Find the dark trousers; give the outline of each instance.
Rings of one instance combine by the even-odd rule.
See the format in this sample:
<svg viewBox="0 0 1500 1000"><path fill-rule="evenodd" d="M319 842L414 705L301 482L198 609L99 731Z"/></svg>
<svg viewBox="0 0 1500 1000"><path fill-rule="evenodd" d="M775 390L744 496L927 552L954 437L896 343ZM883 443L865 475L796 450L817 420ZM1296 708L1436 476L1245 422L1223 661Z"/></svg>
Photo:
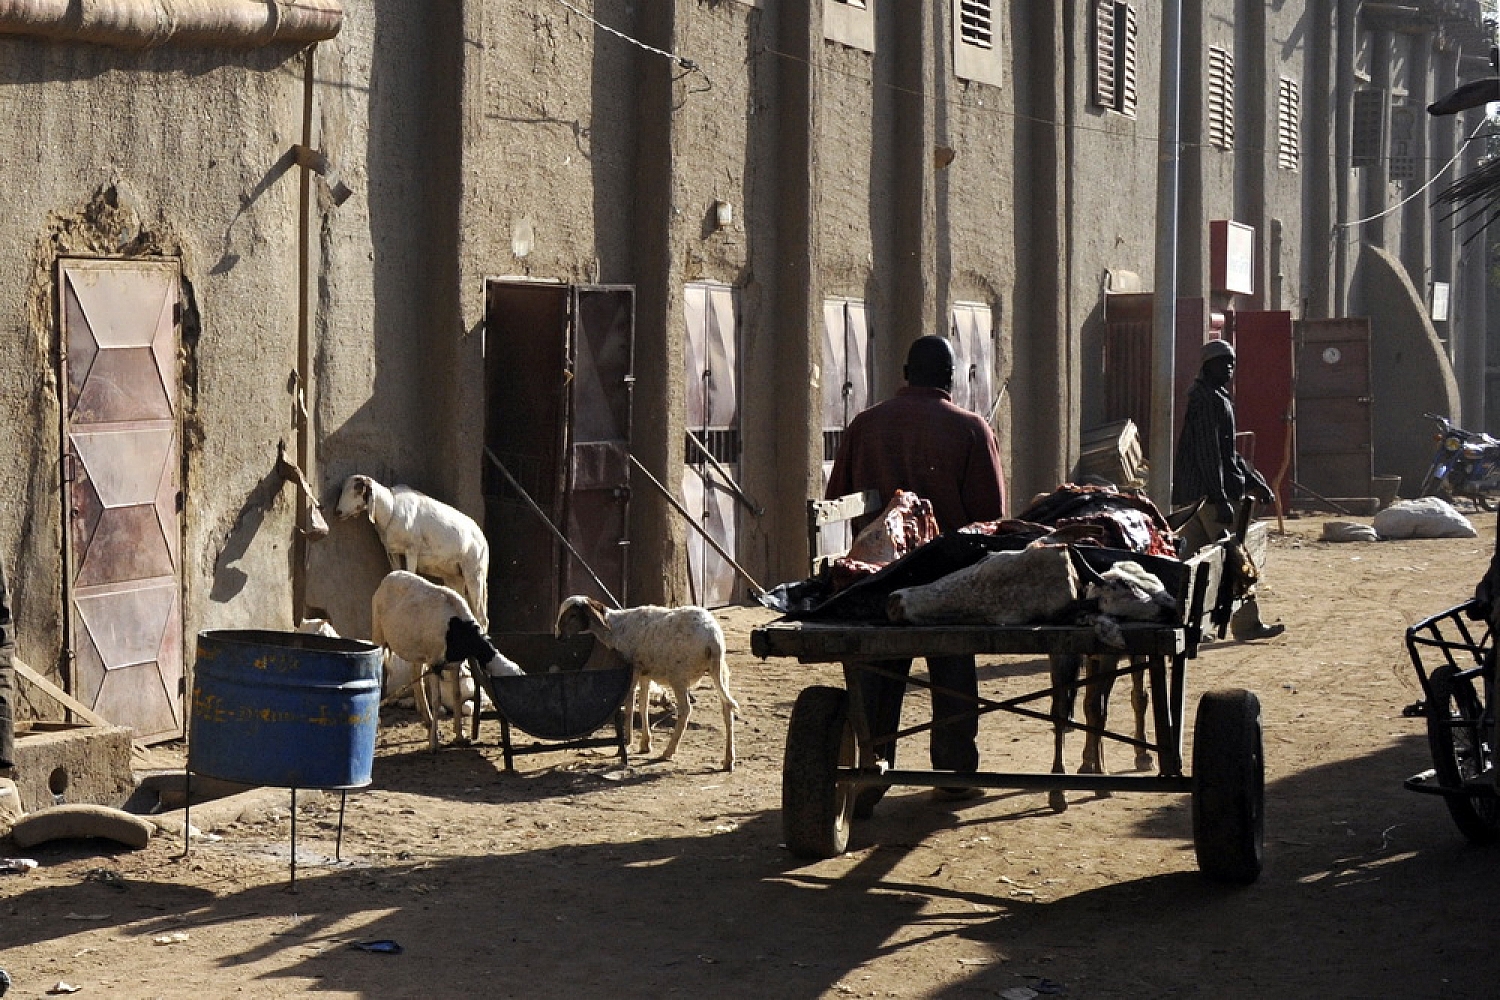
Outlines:
<svg viewBox="0 0 1500 1000"><path fill-rule="evenodd" d="M934 726L930 733L929 749L932 768L939 770L976 772L979 758L977 747L978 717L976 703L970 699L978 695L975 659L972 655L930 658L926 660L931 683L954 693L932 690L934 721L956 715L953 721ZM871 665L896 673L900 677L887 677L869 670L857 671L869 729L878 756L894 767L896 759L896 740L887 738L900 729L901 708L912 660L881 661Z"/></svg>

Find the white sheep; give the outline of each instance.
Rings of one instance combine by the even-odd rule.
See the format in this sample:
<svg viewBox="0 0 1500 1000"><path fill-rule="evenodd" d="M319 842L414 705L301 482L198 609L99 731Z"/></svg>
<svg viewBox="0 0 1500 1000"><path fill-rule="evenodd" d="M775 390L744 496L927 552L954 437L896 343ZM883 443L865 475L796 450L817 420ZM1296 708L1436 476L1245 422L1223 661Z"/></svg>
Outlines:
<svg viewBox="0 0 1500 1000"><path fill-rule="evenodd" d="M414 707L417 670L408 660L387 651L383 666L382 689L382 705L397 703L407 707ZM483 691L476 684L468 663L458 664L458 696L461 700L460 704L451 704L449 687L442 686L442 707L450 713L468 717L480 710L487 701ZM296 631L300 633L339 637L337 630L325 618L302 619Z"/></svg>
<svg viewBox="0 0 1500 1000"><path fill-rule="evenodd" d="M642 731L639 752L649 755L652 745L648 713L650 688L653 681L672 690L676 708L677 722L662 759L672 759L693 710L688 689L707 676L719 693L727 738L723 767L728 772L735 768L734 713L740 708L729 692L725 642L721 627L710 612L698 606L668 608L649 605L611 611L592 598L576 594L561 602L554 631L560 639L588 632L619 655L635 669L632 690L638 700ZM634 719L627 710L626 741L631 739Z"/></svg>
<svg viewBox="0 0 1500 1000"><path fill-rule="evenodd" d="M437 718L432 706L440 701L438 686L441 681L449 685L449 704L462 705L457 665L472 658L489 677L522 675L521 668L498 652L483 633L462 596L450 588L431 583L414 573L399 570L389 573L378 586L372 599L372 642L411 662L422 673L421 682L414 686L414 693L420 712L428 724L430 749L435 752L438 746ZM461 711L454 711L455 743L466 744Z"/></svg>
<svg viewBox="0 0 1500 1000"><path fill-rule="evenodd" d="M375 527L393 568L429 575L462 594L481 630L488 630L487 584L490 549L482 530L468 515L403 484L387 488L369 476L353 475L345 482L335 513L343 520L365 512Z"/></svg>

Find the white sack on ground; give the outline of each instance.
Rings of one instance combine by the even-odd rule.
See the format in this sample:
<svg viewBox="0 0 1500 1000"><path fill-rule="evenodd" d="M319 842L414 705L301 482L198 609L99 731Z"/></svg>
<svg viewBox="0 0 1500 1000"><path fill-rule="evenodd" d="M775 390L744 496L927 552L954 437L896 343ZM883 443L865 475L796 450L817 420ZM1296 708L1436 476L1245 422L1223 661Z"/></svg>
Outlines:
<svg viewBox="0 0 1500 1000"><path fill-rule="evenodd" d="M1399 500L1374 516L1372 526L1381 539L1442 538L1470 538L1478 536L1472 523L1449 503L1437 497L1424 497L1419 499Z"/></svg>

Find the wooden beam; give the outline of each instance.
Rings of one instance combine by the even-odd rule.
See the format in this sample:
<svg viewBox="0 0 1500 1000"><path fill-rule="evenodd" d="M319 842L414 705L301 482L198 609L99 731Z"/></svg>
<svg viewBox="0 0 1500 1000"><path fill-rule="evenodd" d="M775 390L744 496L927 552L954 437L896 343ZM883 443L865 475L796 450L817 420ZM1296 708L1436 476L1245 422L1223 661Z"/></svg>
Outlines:
<svg viewBox="0 0 1500 1000"><path fill-rule="evenodd" d="M91 725L111 728L114 724L83 704L23 662L18 658L13 658L12 663L17 674L38 688L47 695Z"/></svg>

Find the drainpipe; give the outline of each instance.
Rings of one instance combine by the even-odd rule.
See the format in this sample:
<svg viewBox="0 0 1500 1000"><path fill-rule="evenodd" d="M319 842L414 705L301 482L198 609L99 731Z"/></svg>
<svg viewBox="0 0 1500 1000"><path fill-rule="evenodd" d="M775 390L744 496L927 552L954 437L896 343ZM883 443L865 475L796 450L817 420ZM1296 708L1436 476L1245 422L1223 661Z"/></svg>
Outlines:
<svg viewBox="0 0 1500 1000"><path fill-rule="evenodd" d="M1354 50L1358 0L1337 0L1335 91L1334 110L1335 128L1334 172L1335 224L1331 237L1334 243L1332 317L1343 317L1348 315L1348 222L1352 217L1350 208L1352 163L1352 109L1354 84Z"/></svg>
<svg viewBox="0 0 1500 1000"><path fill-rule="evenodd" d="M1182 26L1181 0L1164 0L1162 7L1162 42L1159 121L1160 148L1158 168L1154 298L1153 303L1153 360L1152 375L1149 494L1160 509L1170 510L1173 448L1173 410L1175 358L1180 151L1179 137L1181 90L1180 83Z"/></svg>
<svg viewBox="0 0 1500 1000"><path fill-rule="evenodd" d="M256 47L277 43L313 43L333 38L340 30L343 14L341 0L299 0L295 3L271 3L264 0L87 0L0 0L0 35L19 35L132 48L149 48L165 45L243 47Z"/></svg>
<svg viewBox="0 0 1500 1000"><path fill-rule="evenodd" d="M312 252L311 199L314 169L304 164L299 174L299 227L297 305L296 453L298 466L309 481L318 482L314 467L310 409L312 356L310 325L311 307L309 300L311 286ZM297 506L297 529L294 546L292 597L295 623L307 617L306 596L313 500L309 497L305 504L300 497ZM307 47L305 55L302 136L303 149L313 150L313 129L316 44Z"/></svg>

